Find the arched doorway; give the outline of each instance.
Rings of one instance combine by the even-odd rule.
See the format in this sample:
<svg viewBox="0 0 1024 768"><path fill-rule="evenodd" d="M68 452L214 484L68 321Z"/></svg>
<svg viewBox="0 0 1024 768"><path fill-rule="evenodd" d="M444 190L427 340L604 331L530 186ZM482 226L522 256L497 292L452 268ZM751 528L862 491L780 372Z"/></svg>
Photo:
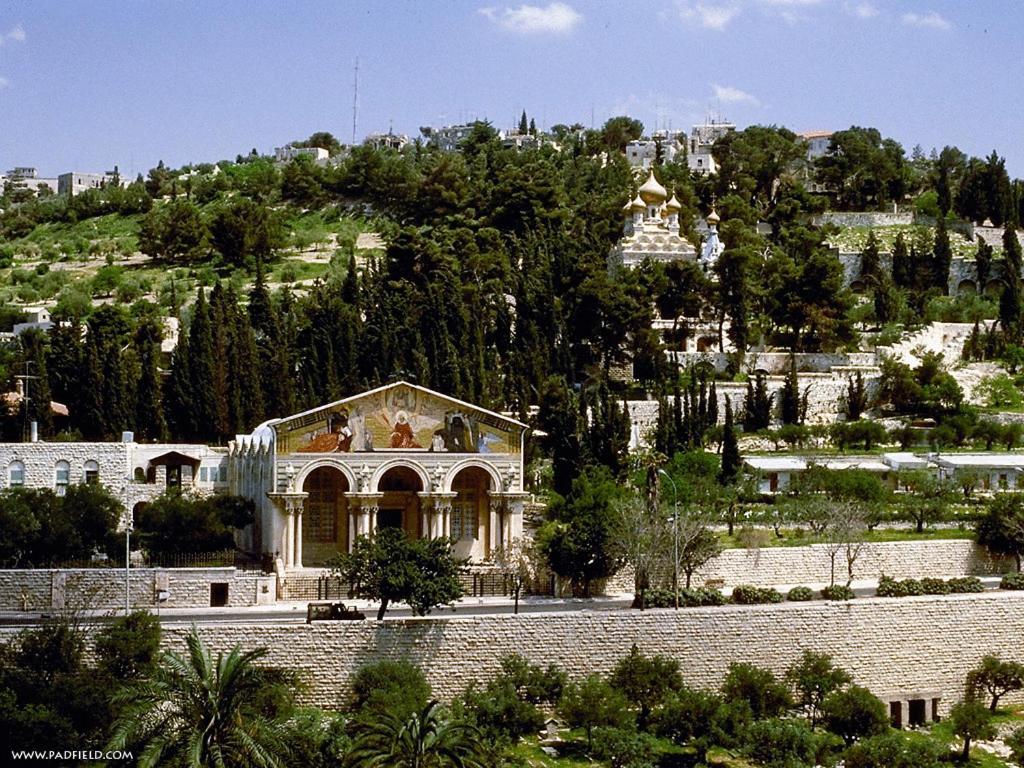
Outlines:
<svg viewBox="0 0 1024 768"><path fill-rule="evenodd" d="M493 545L492 519L489 513L488 491L492 489L491 477L485 469L475 466L468 466L459 471L452 480L451 489L455 494L452 503L450 527L451 535L455 540L454 549L456 556L478 560L482 560L490 556Z"/></svg>
<svg viewBox="0 0 1024 768"><path fill-rule="evenodd" d="M347 478L339 469L327 466L314 468L305 479L302 489L308 495L304 503L302 526L302 548L304 565L321 565L347 549L349 519L345 494L349 489Z"/></svg>
<svg viewBox="0 0 1024 768"><path fill-rule="evenodd" d="M392 467L385 472L378 482L377 489L381 496L378 506L376 521L377 528L391 527L403 529L409 537L421 537L420 504L418 493L424 490L423 484L419 475L413 468L399 465Z"/></svg>
<svg viewBox="0 0 1024 768"><path fill-rule="evenodd" d="M964 279L958 284L957 291L958 295L973 295L977 293L977 287L974 281L969 279Z"/></svg>

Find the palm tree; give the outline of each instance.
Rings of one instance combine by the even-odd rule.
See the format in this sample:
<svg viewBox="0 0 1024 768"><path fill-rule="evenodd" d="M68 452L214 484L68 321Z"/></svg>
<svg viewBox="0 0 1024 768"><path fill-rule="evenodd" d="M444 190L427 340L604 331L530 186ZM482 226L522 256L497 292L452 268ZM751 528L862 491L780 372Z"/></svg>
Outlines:
<svg viewBox="0 0 1024 768"><path fill-rule="evenodd" d="M354 768L485 768L479 757L480 734L475 727L453 721L438 701L432 701L420 712L413 713L407 720L388 715L374 721L360 723L349 757L349 765Z"/></svg>
<svg viewBox="0 0 1024 768"><path fill-rule="evenodd" d="M289 693L283 702L276 695L282 691L286 676L276 670L256 666L255 662L266 656L266 648L243 653L237 645L227 655L219 654L213 659L194 629L186 636L187 656L166 652L154 676L126 689L114 698L125 706L114 725L108 750L135 748L140 768L169 764L184 765L190 768L284 768L287 755L286 724L291 712Z"/></svg>

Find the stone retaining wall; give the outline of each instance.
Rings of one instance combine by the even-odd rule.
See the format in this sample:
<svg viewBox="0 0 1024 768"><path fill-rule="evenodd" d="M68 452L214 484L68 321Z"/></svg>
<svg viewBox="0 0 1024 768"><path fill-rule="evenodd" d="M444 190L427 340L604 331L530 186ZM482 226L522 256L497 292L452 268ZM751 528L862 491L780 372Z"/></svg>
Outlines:
<svg viewBox="0 0 1024 768"><path fill-rule="evenodd" d="M123 608L125 596L124 570L119 569L64 569L0 570L0 611L96 610ZM167 608L210 607L212 583L228 584L228 606L241 607L275 602L276 593L275 577L239 572L234 568L181 568L167 569L131 568L130 573L130 596L133 607L155 607L158 603L158 591L165 590L169 598L160 605Z"/></svg>
<svg viewBox="0 0 1024 768"><path fill-rule="evenodd" d="M899 579L932 577L947 578L970 575L980 576L1001 574L1014 570L1012 559L994 557L970 540L949 540L875 543L865 545L855 563L853 576L857 580L876 580L883 574ZM722 582L727 588L741 583L762 586L797 585L822 585L830 582L830 561L826 544L818 544L802 547L769 547L757 549L727 549L694 575L692 585L699 586L710 580ZM631 570L625 569L605 583L605 592L610 594L633 593L633 576ZM846 582L846 557L841 553L836 559L837 581Z"/></svg>
<svg viewBox="0 0 1024 768"><path fill-rule="evenodd" d="M718 687L731 661L747 661L783 674L804 649L828 653L860 683L882 698L908 698L917 691L938 692L942 715L961 697L965 675L987 652L1024 663L1024 593L988 593L975 595L892 599L859 599L844 603L822 602L636 612L630 610L494 616L472 618L318 623L311 625L203 625L198 631L213 651L225 651L238 644L247 649L264 646L270 650L266 663L297 669L308 683L306 701L326 708L342 708L350 694L350 678L362 666L378 660L407 658L422 668L436 696L449 701L474 681L484 681L497 674L501 657L515 652L540 665L556 664L576 679L595 672L606 674L634 643L646 654L664 654L679 660L684 679L693 686ZM164 641L169 648L182 649L186 627L165 628Z"/></svg>

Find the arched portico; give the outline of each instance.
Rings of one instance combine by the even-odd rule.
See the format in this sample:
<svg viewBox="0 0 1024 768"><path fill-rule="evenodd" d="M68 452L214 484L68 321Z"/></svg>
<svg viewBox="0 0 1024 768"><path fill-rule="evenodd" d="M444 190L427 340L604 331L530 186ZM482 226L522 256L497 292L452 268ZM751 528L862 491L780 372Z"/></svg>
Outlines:
<svg viewBox="0 0 1024 768"><path fill-rule="evenodd" d="M296 563L300 565L322 565L341 552L346 551L350 527L348 493L351 488L347 473L337 466L330 463L322 463L303 473L302 484L297 486L306 494L297 533L301 537L304 562Z"/></svg>
<svg viewBox="0 0 1024 768"><path fill-rule="evenodd" d="M426 534L421 516L421 493L428 490L430 486L422 467L415 466L410 463L396 462L377 477L373 486L375 492L378 497L376 513L375 528L391 527L401 529L410 537L422 536Z"/></svg>
<svg viewBox="0 0 1024 768"><path fill-rule="evenodd" d="M410 471L418 477L421 486L420 490L425 491L431 489L431 479L425 467L417 461L405 458L396 458L381 464L373 471L366 490L371 493L381 493L380 484L383 478L393 469L400 468Z"/></svg>

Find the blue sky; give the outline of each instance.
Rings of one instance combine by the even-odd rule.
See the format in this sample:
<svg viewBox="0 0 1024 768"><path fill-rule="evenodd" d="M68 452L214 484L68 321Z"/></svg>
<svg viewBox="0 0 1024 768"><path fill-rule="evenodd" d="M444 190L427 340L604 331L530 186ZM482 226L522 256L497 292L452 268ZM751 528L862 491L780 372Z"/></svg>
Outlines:
<svg viewBox="0 0 1024 768"><path fill-rule="evenodd" d="M1024 3L1019 0L690 0L584 2L407 1L289 2L58 2L11 0L0 5L0 169L33 164L46 176L69 170L96 171L119 165L123 173L145 171L162 158L171 165L229 158L255 147L262 151L325 129L347 142L352 136L353 64L359 59L358 136L389 129L416 136L420 125L439 125L479 117L509 128L524 108L544 127L559 122L601 123L610 115L627 113L654 127L683 128L714 114L740 124L781 124L798 131L870 125L912 147L953 145L978 156L997 148L1014 176L1024 176L1024 57L1019 41L1024 33Z"/></svg>

